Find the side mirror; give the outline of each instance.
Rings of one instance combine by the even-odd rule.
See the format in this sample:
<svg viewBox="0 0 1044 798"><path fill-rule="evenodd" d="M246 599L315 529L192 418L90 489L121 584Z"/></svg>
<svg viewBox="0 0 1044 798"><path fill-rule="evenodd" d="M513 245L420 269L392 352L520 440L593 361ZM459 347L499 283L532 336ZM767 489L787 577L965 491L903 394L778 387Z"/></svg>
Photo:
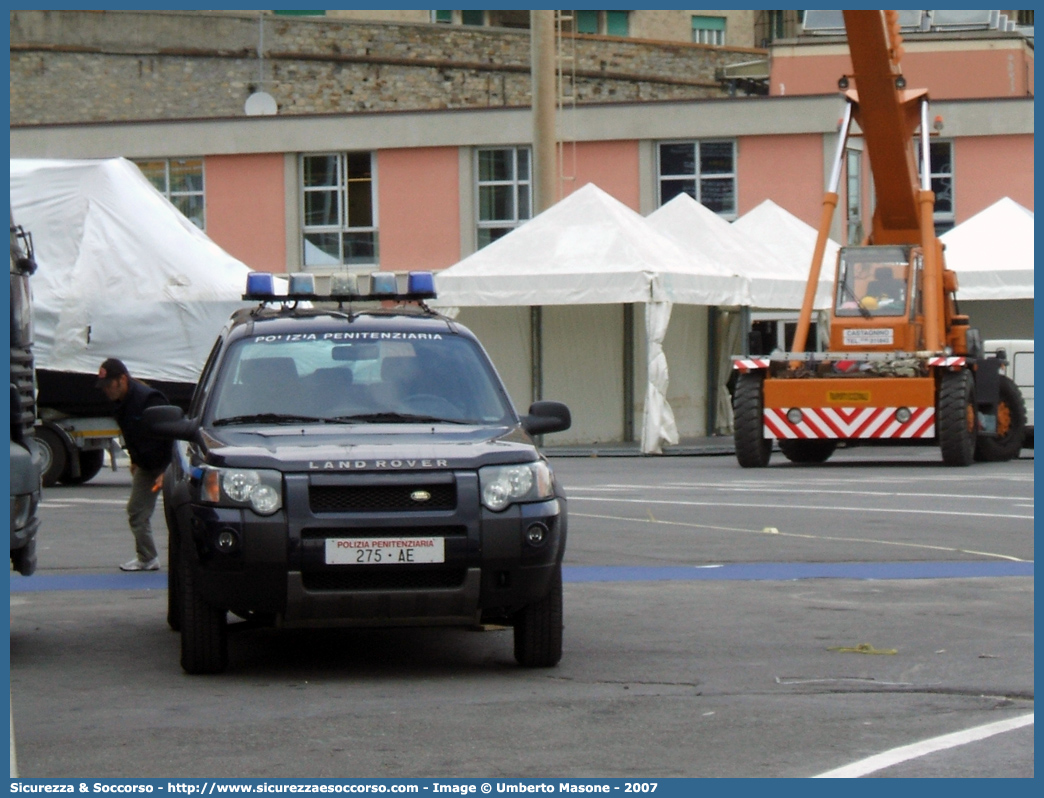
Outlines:
<svg viewBox="0 0 1044 798"><path fill-rule="evenodd" d="M196 420L185 418L184 411L179 407L172 405L148 407L143 414L143 422L150 432L160 437L190 441L194 440L198 431L199 425Z"/></svg>
<svg viewBox="0 0 1044 798"><path fill-rule="evenodd" d="M564 431L571 427L571 414L569 409L564 403L553 401L539 401L532 404L527 415L522 417L522 427L531 435L536 435Z"/></svg>

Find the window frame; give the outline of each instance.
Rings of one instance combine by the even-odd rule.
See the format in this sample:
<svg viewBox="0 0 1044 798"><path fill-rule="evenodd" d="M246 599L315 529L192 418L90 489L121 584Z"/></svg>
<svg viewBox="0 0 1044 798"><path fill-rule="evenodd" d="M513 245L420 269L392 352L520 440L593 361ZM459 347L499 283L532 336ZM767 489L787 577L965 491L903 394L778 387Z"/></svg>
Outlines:
<svg viewBox="0 0 1044 798"><path fill-rule="evenodd" d="M727 21L726 17L695 14L691 16L691 23L692 39L694 43L717 46L724 46L726 41Z"/></svg>
<svg viewBox="0 0 1044 798"><path fill-rule="evenodd" d="M134 163L145 178L152 185L188 219L201 230L206 231L206 195L205 158L201 156L188 156L180 158L148 158L134 159ZM185 164L198 161L200 186L199 190L171 190L171 165L179 163ZM200 223L198 223L182 209L177 200L192 197L198 197L200 202ZM162 163L164 168L163 177L164 184L162 188L141 168L145 165Z"/></svg>
<svg viewBox="0 0 1044 798"><path fill-rule="evenodd" d="M702 192L702 182L708 180L721 181L730 180L732 185L732 209L728 211L713 211L724 219L732 221L738 218L738 174L737 170L738 150L737 138L715 138L701 139L677 139L661 140L656 142L656 186L657 208L667 203L663 199L663 189L665 181L693 180L695 188L695 199L703 205ZM727 173L713 173L703 176L700 166L700 146L707 144L720 144L727 143L731 145L731 171ZM692 174L675 173L665 174L663 170L662 157L663 147L678 144L692 145L694 148L693 159L695 170ZM675 193L667 201L674 198Z"/></svg>
<svg viewBox="0 0 1044 798"><path fill-rule="evenodd" d="M474 151L475 199L475 238L476 250L481 249L520 226L533 217L533 173L532 148L528 145L513 145L515 146L476 147ZM513 219L482 219L482 190L484 186L492 187L501 186L512 186ZM511 151L512 178L498 180L483 180L481 169L482 152L504 152ZM527 155L526 179L519 179L518 156L523 150ZM482 238L482 231L504 229L501 234L483 243ZM525 186L526 205L525 216L520 211L520 189Z"/></svg>
<svg viewBox="0 0 1044 798"><path fill-rule="evenodd" d="M311 272L348 269L367 272L379 267L379 224L377 194L377 159L375 150L345 150L298 153L298 189L300 221L300 249L302 269ZM335 193L337 200L337 224L308 224L306 197L310 193L331 192ZM339 239L339 263L308 263L306 244L309 235L336 234ZM353 182L362 182L369 181L371 219L369 225L351 225L349 217L350 200L349 185ZM307 186L305 164L307 158L324 158L337 157L335 185ZM347 261L345 254L345 238L351 234L370 234L372 238L373 257L369 260ZM348 160L350 156L366 154L369 158L369 178L351 178L348 169Z"/></svg>

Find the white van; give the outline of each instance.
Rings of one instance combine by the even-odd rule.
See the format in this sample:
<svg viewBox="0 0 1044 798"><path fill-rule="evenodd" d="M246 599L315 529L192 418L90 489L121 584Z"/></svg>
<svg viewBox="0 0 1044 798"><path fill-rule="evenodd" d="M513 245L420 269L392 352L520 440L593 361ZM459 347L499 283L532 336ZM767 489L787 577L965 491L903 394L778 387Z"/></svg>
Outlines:
<svg viewBox="0 0 1044 798"><path fill-rule="evenodd" d="M1027 432L1024 446L1033 447L1034 404L1033 398L1034 386L1034 341L1030 339L991 339L984 342L984 349L989 356L1000 350L1004 351L1008 364L1004 372L1016 383L1022 394L1025 403Z"/></svg>

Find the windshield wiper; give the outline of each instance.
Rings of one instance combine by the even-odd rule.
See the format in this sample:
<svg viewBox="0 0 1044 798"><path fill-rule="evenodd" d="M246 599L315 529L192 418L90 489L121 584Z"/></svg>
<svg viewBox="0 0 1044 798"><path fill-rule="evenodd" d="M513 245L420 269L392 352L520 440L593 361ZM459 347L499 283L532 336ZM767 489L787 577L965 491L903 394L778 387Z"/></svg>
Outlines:
<svg viewBox="0 0 1044 798"><path fill-rule="evenodd" d="M842 291L848 294L855 303L857 308L862 316L867 319L871 318L872 316L871 312L861 304L860 300L857 298L853 289L846 281L842 281L841 284Z"/></svg>
<svg viewBox="0 0 1044 798"><path fill-rule="evenodd" d="M325 423L328 419L310 416L289 414L269 413L241 415L218 419L213 422L214 426L236 424L259 423L271 423L275 424L286 423Z"/></svg>
<svg viewBox="0 0 1044 798"><path fill-rule="evenodd" d="M466 424L471 422L455 419L448 419L434 416L415 414L408 414L393 412L376 412L370 413L340 416L328 420L336 422L385 423L439 423Z"/></svg>

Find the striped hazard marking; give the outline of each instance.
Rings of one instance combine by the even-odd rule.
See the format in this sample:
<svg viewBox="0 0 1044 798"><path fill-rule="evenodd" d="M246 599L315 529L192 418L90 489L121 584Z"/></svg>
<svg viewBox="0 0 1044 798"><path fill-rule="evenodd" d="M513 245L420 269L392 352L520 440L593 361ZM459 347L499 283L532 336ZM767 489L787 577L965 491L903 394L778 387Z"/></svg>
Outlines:
<svg viewBox="0 0 1044 798"><path fill-rule="evenodd" d="M793 409L775 408L765 408L763 414L765 437L779 439L842 439L933 438L935 434L935 407L909 408L910 418L905 422L900 422L896 417L897 407L825 408L814 408L802 407L802 419L796 424L787 419L787 413Z"/></svg>

